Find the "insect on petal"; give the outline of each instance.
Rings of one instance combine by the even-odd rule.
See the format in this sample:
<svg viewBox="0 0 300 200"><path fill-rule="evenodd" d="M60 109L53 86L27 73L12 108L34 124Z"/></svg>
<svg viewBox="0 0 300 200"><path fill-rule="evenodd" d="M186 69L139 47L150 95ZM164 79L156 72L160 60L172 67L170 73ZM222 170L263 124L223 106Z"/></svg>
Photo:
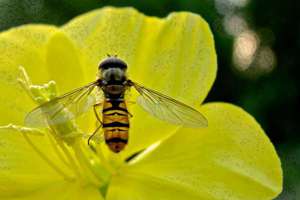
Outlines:
<svg viewBox="0 0 300 200"><path fill-rule="evenodd" d="M131 8L114 9L110 7L102 8L80 16L63 26L63 30L70 36L78 48L82 50L88 57L85 70L89 77L93 78L95 73L95 66L109 54L116 55L128 64L128 74L129 78L145 86L167 95L191 106L199 105L205 98L215 79L217 65L213 37L208 24L198 15L185 12L172 13L165 18L148 17ZM132 126L130 132L128 148L125 149L124 156L126 157L146 147L174 131L177 127L156 119L145 112L137 106L132 105L129 109L135 115L131 119ZM136 94L131 92L133 102Z"/></svg>

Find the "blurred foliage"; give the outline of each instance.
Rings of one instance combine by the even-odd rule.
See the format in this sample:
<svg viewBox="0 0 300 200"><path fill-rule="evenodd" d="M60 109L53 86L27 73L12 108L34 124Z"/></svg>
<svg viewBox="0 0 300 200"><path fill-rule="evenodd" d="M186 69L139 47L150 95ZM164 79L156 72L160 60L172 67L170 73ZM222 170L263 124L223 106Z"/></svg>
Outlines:
<svg viewBox="0 0 300 200"><path fill-rule="evenodd" d="M296 127L298 123L299 95L299 82L297 77L299 73L297 54L300 46L300 28L297 16L297 3L291 0L284 1L276 0L267 0L263 1L255 0L166 0L162 1L150 0L138 1L126 0L30 0L0 0L0 31L15 26L28 23L44 23L60 25L77 15L93 9L107 5L118 6L132 6L146 14L162 17L173 11L179 11L183 10L195 12L203 16L209 23L214 33L218 55L219 70L217 80L206 101L224 101L233 103L242 107L250 113L257 119L279 151L282 159L285 175L285 190L279 199L300 199L300 163L300 145L299 129ZM274 65L266 70L263 65L259 67L255 59L259 58L257 53L253 53L256 57L252 63L242 70L233 62L234 44L239 36L228 33L224 23L229 16L238 16L247 23L247 28L252 31L257 38L258 48L267 46L274 55ZM266 57L262 57L266 67L271 61ZM236 24L236 29L240 28L241 24Z"/></svg>

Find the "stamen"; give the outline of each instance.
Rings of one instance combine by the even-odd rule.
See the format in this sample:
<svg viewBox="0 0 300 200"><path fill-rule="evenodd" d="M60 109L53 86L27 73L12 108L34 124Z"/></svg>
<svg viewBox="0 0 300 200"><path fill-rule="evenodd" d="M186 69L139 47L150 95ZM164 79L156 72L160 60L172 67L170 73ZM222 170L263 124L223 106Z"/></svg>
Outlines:
<svg viewBox="0 0 300 200"><path fill-rule="evenodd" d="M98 147L94 148L95 150L96 148L96 152L98 156L101 161L101 162L107 171L111 173L111 174L115 174L115 171L112 167L107 161L103 154L102 149L99 148L101 148L99 144Z"/></svg>
<svg viewBox="0 0 300 200"><path fill-rule="evenodd" d="M70 176L65 173L49 159L43 152L39 150L39 148L35 145L34 144L26 134L22 134L27 142L32 148L46 163L54 170L66 180L69 181L73 181L74 179L74 177Z"/></svg>
<svg viewBox="0 0 300 200"><path fill-rule="evenodd" d="M61 149L58 148L58 144L56 143L55 143L54 139L49 135L51 134L47 134L49 140L51 145L53 148L55 152L63 163L69 168L72 169L73 167L71 165L61 152Z"/></svg>
<svg viewBox="0 0 300 200"><path fill-rule="evenodd" d="M65 145L66 144L60 141L57 141L58 144L63 151L66 156L73 167L74 168L72 168L77 177L78 177L82 178L83 176L81 172L83 171L83 170L78 163L71 154L71 153Z"/></svg>
<svg viewBox="0 0 300 200"><path fill-rule="evenodd" d="M58 166L47 157L30 139L26 134L22 134L28 143L48 165L67 180L80 179L80 182L91 184L91 183L97 186L101 186L107 183L110 176L109 172L104 167L98 163L99 159L95 155L95 160L93 160L92 153L84 150L91 150L88 148L84 149L81 145L82 144L79 136L82 135L76 125L76 124L71 121L66 122L66 124L56 125L48 124L49 128L46 134L55 153L63 165L67 167L66 170L70 169L71 175L67 174ZM46 102L56 97L56 91L55 82L51 81L47 84L39 85L32 85L31 81L24 68L20 66L20 70L21 74L18 80L21 85L32 99L39 104ZM93 90L89 90L74 100L79 102L83 96L89 94ZM60 113L64 115L69 113ZM71 148L67 147L68 144Z"/></svg>
<svg viewBox="0 0 300 200"><path fill-rule="evenodd" d="M27 127L20 126L12 124L9 124L5 126L0 126L0 129L7 130L14 130L25 134L29 134L41 136L45 135L45 133L38 129L31 128Z"/></svg>
<svg viewBox="0 0 300 200"><path fill-rule="evenodd" d="M30 89L30 85L32 85L32 84L28 75L24 67L23 66L19 66L19 69L21 77L17 79L17 80L22 87L29 96L34 100L35 98L31 92Z"/></svg>
<svg viewBox="0 0 300 200"><path fill-rule="evenodd" d="M82 151L79 141L78 141L71 147L73 147L75 154L81 164L81 166L84 170L86 172L85 175L89 177L89 180L93 182L95 185L100 186L103 184L104 180L95 173L92 166L91 165L90 160L86 158L86 157Z"/></svg>
<svg viewBox="0 0 300 200"><path fill-rule="evenodd" d="M54 144L55 148L57 148L57 144L60 147L64 154L67 158L70 164L71 168L78 178L82 178L83 177L82 172L81 174L82 168L81 170L78 164L73 157L68 149L65 145L65 144L62 140L58 138L57 134L54 128L51 127L48 129L52 136L56 138L56 144ZM62 154L61 156L63 157Z"/></svg>

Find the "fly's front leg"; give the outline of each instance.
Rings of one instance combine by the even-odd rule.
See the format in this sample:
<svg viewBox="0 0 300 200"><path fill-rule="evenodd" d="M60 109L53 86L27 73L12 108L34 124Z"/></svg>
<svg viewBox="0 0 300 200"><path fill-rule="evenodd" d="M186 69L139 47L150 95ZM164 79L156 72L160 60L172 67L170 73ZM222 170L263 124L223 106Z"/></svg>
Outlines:
<svg viewBox="0 0 300 200"><path fill-rule="evenodd" d="M92 134L88 139L88 145L90 145L90 142L91 140L96 134L102 126L102 124L100 124L95 130Z"/></svg>
<svg viewBox="0 0 300 200"><path fill-rule="evenodd" d="M94 112L98 122L100 122L100 125L99 125L88 139L88 146L90 143L90 141L96 134L102 126L103 124L99 116L97 111L97 107L102 105L102 103L97 103L99 104L95 104L93 107Z"/></svg>
<svg viewBox="0 0 300 200"><path fill-rule="evenodd" d="M97 111L97 107L101 106L103 104L101 103L97 103L99 104L95 104L93 107L94 112L97 119L100 123L102 127L103 122L102 124L102 122Z"/></svg>
<svg viewBox="0 0 300 200"><path fill-rule="evenodd" d="M127 100L125 101L126 105L135 104L135 102L133 101L129 101ZM133 116L128 110L127 108L127 112L128 116L132 118Z"/></svg>
<svg viewBox="0 0 300 200"><path fill-rule="evenodd" d="M128 116L132 118L133 116L127 109Z"/></svg>

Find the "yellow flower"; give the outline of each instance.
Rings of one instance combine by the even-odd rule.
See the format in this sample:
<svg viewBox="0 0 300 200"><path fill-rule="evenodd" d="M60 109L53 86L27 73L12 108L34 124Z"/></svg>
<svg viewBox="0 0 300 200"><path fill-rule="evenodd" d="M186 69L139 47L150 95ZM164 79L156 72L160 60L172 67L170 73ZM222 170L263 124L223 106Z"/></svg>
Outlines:
<svg viewBox="0 0 300 200"><path fill-rule="evenodd" d="M27 25L11 29L0 34L0 103L0 180L0 199L28 200L37 199L68 199L149 200L160 199L171 200L193 199L268 200L276 197L282 191L282 173L279 159L273 146L257 122L241 108L227 103L211 103L200 106L211 87L216 75L216 57L212 35L207 24L200 16L186 12L173 13L164 19L147 17L131 8L107 8L93 11L78 17L62 27L43 25ZM53 127L39 130L21 126L27 112L36 106L27 93L40 102L55 95L54 84L51 80L56 82L60 94L93 81L96 75L98 62L108 54L116 54L129 64L129 78L198 108L208 119L209 127L199 129L190 129L167 124L152 117L137 106L131 106L130 110L134 116L131 121L129 144L123 152L117 155L110 152L104 144L97 145L95 149L89 148L79 129L74 122L68 122L62 127ZM78 119L79 127L85 132L95 129L95 116L87 115ZM23 84L25 91L18 82L19 74L19 66L24 66L33 83L40 84L50 81L48 85L32 86L24 71ZM127 162L128 157L146 148L146 150Z"/></svg>

